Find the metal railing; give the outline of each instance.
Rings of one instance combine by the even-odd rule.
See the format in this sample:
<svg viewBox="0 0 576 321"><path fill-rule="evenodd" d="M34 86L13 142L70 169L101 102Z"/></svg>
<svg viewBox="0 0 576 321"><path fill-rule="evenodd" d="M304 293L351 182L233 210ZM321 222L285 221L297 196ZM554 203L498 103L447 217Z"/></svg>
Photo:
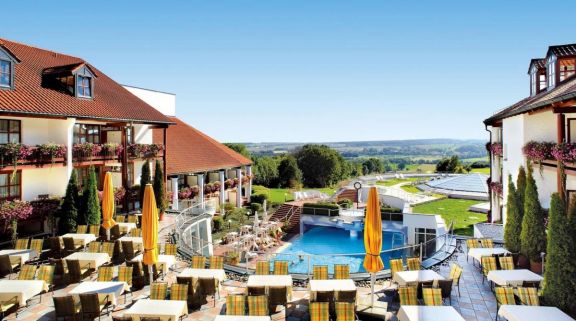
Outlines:
<svg viewBox="0 0 576 321"><path fill-rule="evenodd" d="M340 210L339 208L335 209L323 208L309 207L304 206L302 209L301 214L304 215L325 216L331 217L334 216L339 216Z"/></svg>
<svg viewBox="0 0 576 321"><path fill-rule="evenodd" d="M179 213L175 220L175 228L174 232L179 249L182 252L191 255L197 255L195 254L203 255L205 252L205 248L213 245L200 237L193 236L193 227L196 231L196 223L204 219L211 218L211 215L206 213L206 209L203 208L201 203L197 203L189 207L179 212ZM211 231L207 231L207 233L211 233ZM199 243L199 247L195 245Z"/></svg>

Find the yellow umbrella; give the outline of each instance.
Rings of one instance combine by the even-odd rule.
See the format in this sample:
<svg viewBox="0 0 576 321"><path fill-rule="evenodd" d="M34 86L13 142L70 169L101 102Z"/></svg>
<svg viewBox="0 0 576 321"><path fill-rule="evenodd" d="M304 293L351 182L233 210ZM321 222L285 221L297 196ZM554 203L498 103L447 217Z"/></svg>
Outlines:
<svg viewBox="0 0 576 321"><path fill-rule="evenodd" d="M152 283L152 265L158 262L157 242L158 240L158 211L156 204L153 188L151 184L147 184L144 192L142 212L142 233L144 250L143 259L143 264L149 265L150 274L150 283Z"/></svg>
<svg viewBox="0 0 576 321"><path fill-rule="evenodd" d="M374 304L374 287L376 272L380 271L383 267L383 263L380 255L382 248L382 224L380 210L380 206L378 194L376 187L370 187L367 203L364 230L364 242L366 253L363 265L366 270L371 273L371 303Z"/></svg>
<svg viewBox="0 0 576 321"><path fill-rule="evenodd" d="M116 223L113 218L114 211L115 207L115 201L111 173L107 172L105 176L103 191L102 207L103 221L102 226L106 229L107 235L107 239L110 240L110 230Z"/></svg>

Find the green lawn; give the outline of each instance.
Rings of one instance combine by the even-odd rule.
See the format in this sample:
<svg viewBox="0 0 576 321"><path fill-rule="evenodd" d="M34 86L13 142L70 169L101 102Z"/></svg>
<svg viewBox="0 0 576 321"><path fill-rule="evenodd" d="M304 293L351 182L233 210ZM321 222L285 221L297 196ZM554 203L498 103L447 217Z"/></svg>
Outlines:
<svg viewBox="0 0 576 321"><path fill-rule="evenodd" d="M413 207L413 213L428 214L438 214L442 216L448 226L454 220L454 231L456 234L472 236L473 234L473 224L486 221L486 214L478 213L474 213L467 210L472 205L480 203L479 201L473 200L451 199L443 199L440 200Z"/></svg>
<svg viewBox="0 0 576 321"><path fill-rule="evenodd" d="M406 166L406 171L409 172L413 172L430 173L434 173L436 169L436 165L434 164L411 164Z"/></svg>
<svg viewBox="0 0 576 321"><path fill-rule="evenodd" d="M410 185L405 185L400 187L407 192L417 194L421 193L421 192L416 186Z"/></svg>
<svg viewBox="0 0 576 321"><path fill-rule="evenodd" d="M411 178L398 179L396 178L383 181L377 181L376 183L377 185L388 186L392 186L400 183L407 182L413 182L418 180L422 178L413 177L409 177Z"/></svg>
<svg viewBox="0 0 576 321"><path fill-rule="evenodd" d="M253 185L253 194L267 194L268 196L269 202L283 203L286 201L293 201L293 194L291 193L295 190L284 188L267 188L263 186L257 185ZM336 189L332 188L320 188L316 189L302 189L302 191L311 190L316 190L326 194L330 196L336 192Z"/></svg>
<svg viewBox="0 0 576 321"><path fill-rule="evenodd" d="M490 173L490 168L488 167L484 168L473 168L471 172L472 173L479 173L489 175Z"/></svg>

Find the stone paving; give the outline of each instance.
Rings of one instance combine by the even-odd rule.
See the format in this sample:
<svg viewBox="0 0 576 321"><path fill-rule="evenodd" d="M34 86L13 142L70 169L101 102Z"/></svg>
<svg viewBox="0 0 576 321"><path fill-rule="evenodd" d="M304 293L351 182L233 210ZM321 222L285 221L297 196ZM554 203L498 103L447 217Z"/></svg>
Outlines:
<svg viewBox="0 0 576 321"><path fill-rule="evenodd" d="M451 259L457 261L464 269L460 291L462 296L458 296L458 291L454 287L451 303L462 315L468 321L485 321L494 320L496 313L496 302L487 281L482 284L482 276L478 268L472 265L472 258L467 262L465 253L457 253ZM41 303L38 297L34 298L27 308L22 309L17 318L14 313L6 316L5 320L54 320L54 313L52 295L57 296L65 295L78 284L71 284L52 293L41 295ZM204 321L213 320L215 316L222 313L226 295L245 293L246 289L245 282L230 279L224 282L221 291L221 299L218 299L214 308L212 299L208 297L208 302L198 310L189 310L189 315L183 320L195 320ZM294 288L292 299L286 309L279 308L277 313L272 315L272 320L285 320L292 321L309 320L308 309L309 292L304 288ZM134 292L133 296L128 295L127 300L120 297L113 313L114 316L122 316L124 312L134 301L148 296L148 286L140 290ZM377 296L379 300L388 302L388 310L395 314L399 307L391 296L385 296L383 289L388 285L385 283L376 285ZM188 265L184 262L178 262L177 267L166 277L166 281L171 284L176 281L176 274ZM358 289L360 299L369 295L369 288L362 283ZM449 265L445 264L439 267L440 274L447 276L449 272ZM101 320L111 320L111 316L104 316ZM95 273L91 278L96 278Z"/></svg>

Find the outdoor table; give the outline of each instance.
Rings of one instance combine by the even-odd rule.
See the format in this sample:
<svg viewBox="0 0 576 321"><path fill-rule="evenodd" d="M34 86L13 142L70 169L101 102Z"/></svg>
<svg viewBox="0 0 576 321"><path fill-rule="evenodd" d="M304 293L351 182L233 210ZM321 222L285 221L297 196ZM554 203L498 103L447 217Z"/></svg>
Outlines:
<svg viewBox="0 0 576 321"><path fill-rule="evenodd" d="M269 287L287 287L288 298L291 298L292 294L292 275L250 275L247 284L247 288L254 287L265 287L266 292L268 292Z"/></svg>
<svg viewBox="0 0 576 321"><path fill-rule="evenodd" d="M170 267L171 267L176 264L176 256L172 255L158 255L158 259L157 266L159 265L163 271L163 272L165 276L168 272ZM143 257L143 254L141 254L132 259L132 262L135 262L142 261Z"/></svg>
<svg viewBox="0 0 576 321"><path fill-rule="evenodd" d="M134 250L137 251L143 251L143 241L142 237L137 237L125 236L118 239L118 240L122 242L127 242L129 241L133 242ZM130 223L133 224L135 223Z"/></svg>
<svg viewBox="0 0 576 321"><path fill-rule="evenodd" d="M540 282L544 279L541 276L528 270L524 269L520 269L516 270L493 270L488 272L487 279L500 286L522 286L523 281L536 282Z"/></svg>
<svg viewBox="0 0 576 321"><path fill-rule="evenodd" d="M61 235L62 240L64 238L73 238L74 242L76 246L81 245L82 247L86 247L90 242L98 240L94 234L83 234L73 233L69 233L62 236Z"/></svg>
<svg viewBox="0 0 576 321"><path fill-rule="evenodd" d="M466 321L452 306L422 306L404 305L400 307L398 312L397 317L399 321Z"/></svg>
<svg viewBox="0 0 576 321"><path fill-rule="evenodd" d="M355 283L350 279L333 279L329 280L309 280L310 296L311 298L315 298L317 292L326 292L349 291L356 291L357 289Z"/></svg>
<svg viewBox="0 0 576 321"><path fill-rule="evenodd" d="M120 233L125 234L123 233L128 233L133 229L137 228L136 223L120 222L119 223L115 223L119 226Z"/></svg>
<svg viewBox="0 0 576 321"><path fill-rule="evenodd" d="M14 297L17 297L20 307L26 306L26 302L33 297L43 292L44 291L48 291L48 286L45 281L39 280L0 280L0 301L5 301L9 300Z"/></svg>
<svg viewBox="0 0 576 321"><path fill-rule="evenodd" d="M12 264L16 264L18 263L23 264L28 261L29 261L31 257L35 257L38 255L37 254L35 250L26 249L22 250L15 249L11 250L0 250L0 255L8 255L10 260Z"/></svg>
<svg viewBox="0 0 576 321"><path fill-rule="evenodd" d="M68 293L71 295L76 295L90 293L96 293L99 295L99 299L101 300L108 296L108 301L113 305L117 305L117 297L121 296L125 290L129 290L129 285L125 282L105 282L85 281L80 283L73 289Z"/></svg>
<svg viewBox="0 0 576 321"><path fill-rule="evenodd" d="M182 277L203 278L213 278L219 282L226 280L226 275L224 269L203 269L185 268L178 276Z"/></svg>
<svg viewBox="0 0 576 321"><path fill-rule="evenodd" d="M395 273L393 279L397 284L403 286L409 283L422 282L440 280L444 280L445 278L436 272L431 270L420 270L418 271L404 271Z"/></svg>
<svg viewBox="0 0 576 321"><path fill-rule="evenodd" d="M140 320L140 317L155 318L159 318L163 321L178 321L181 315L188 315L187 303L186 301L172 300L161 300L139 299L129 309L125 311L124 316L130 317L136 321Z"/></svg>
<svg viewBox="0 0 576 321"><path fill-rule="evenodd" d="M110 260L110 256L106 253L100 253L80 252L76 252L64 258L67 260L79 260L80 265L83 266L89 265L89 268L96 269L102 265L107 264Z"/></svg>
<svg viewBox="0 0 576 321"><path fill-rule="evenodd" d="M481 258L484 256L491 256L495 254L510 254L510 253L507 249L503 248L473 248L468 250L468 256L474 257L472 258L480 263L481 263Z"/></svg>
<svg viewBox="0 0 576 321"><path fill-rule="evenodd" d="M573 321L575 320L556 307L542 306L511 305L502 305L497 314L509 321L524 321L543 320L566 321Z"/></svg>
<svg viewBox="0 0 576 321"><path fill-rule="evenodd" d="M225 315L219 315L213 320L216 321L272 321L271 317L267 316L245 316Z"/></svg>

